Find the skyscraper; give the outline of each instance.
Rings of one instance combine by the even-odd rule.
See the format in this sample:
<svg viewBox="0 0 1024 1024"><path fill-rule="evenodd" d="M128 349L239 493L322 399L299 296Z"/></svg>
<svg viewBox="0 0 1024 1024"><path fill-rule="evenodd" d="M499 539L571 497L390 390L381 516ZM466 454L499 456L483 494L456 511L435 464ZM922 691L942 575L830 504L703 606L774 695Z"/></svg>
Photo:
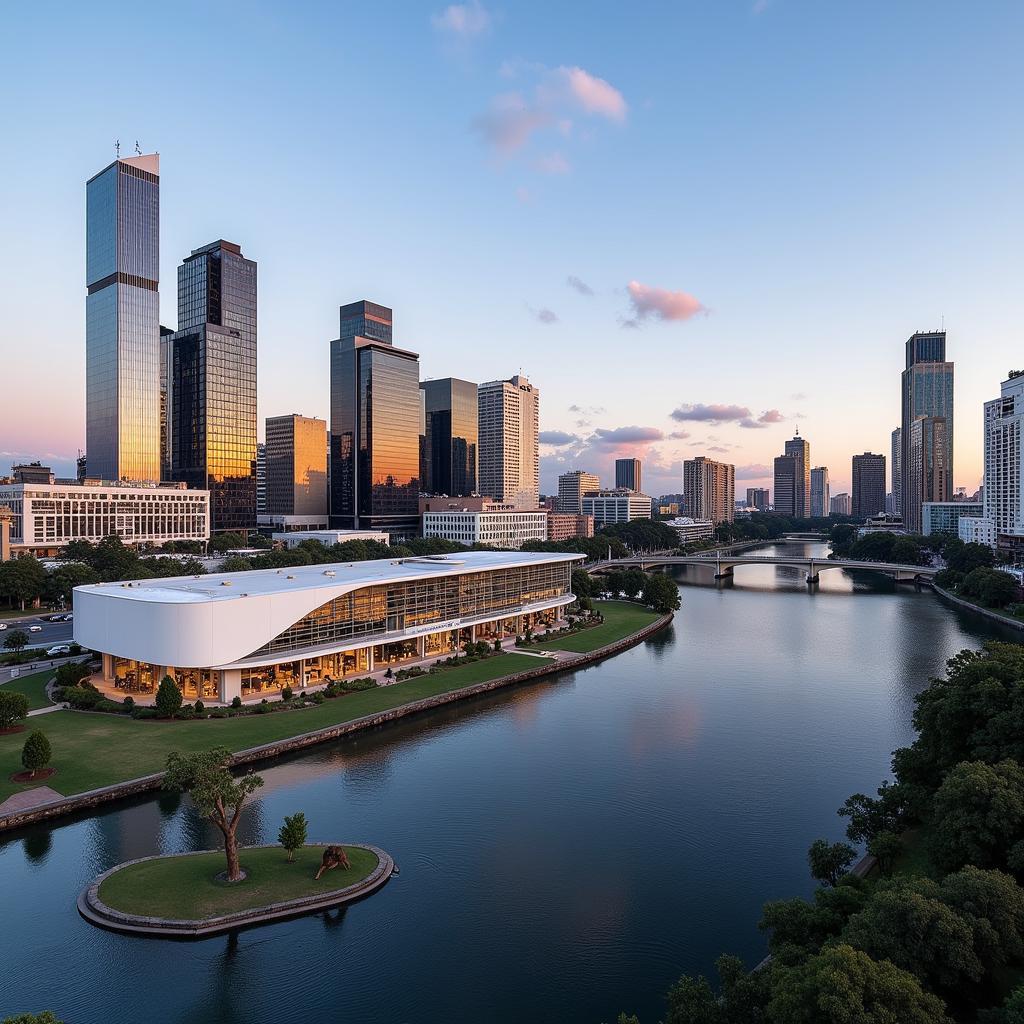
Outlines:
<svg viewBox="0 0 1024 1024"><path fill-rule="evenodd" d="M197 488L210 489L211 532L246 531L256 526L257 368L257 263L243 256L239 245L221 239L195 250L178 268L178 330L164 339L169 346L169 394L171 478Z"/></svg>
<svg viewBox="0 0 1024 1024"><path fill-rule="evenodd" d="M1024 435L1024 373L1014 370L1002 384L1000 397L984 404L984 483L983 488L984 518L993 524L998 547L1016 554L1024 547Z"/></svg>
<svg viewBox="0 0 1024 1024"><path fill-rule="evenodd" d="M949 484L946 463L948 448L946 442L947 422L944 417L919 416L910 424L909 443L909 461L905 464L903 476L906 485L903 497L903 520L905 529L918 533L922 532L922 505L927 502L942 502L951 500L951 488Z"/></svg>
<svg viewBox="0 0 1024 1024"><path fill-rule="evenodd" d="M891 435L890 472L892 503L892 512L897 515L902 515L902 493L903 481L902 458L903 454L902 443L902 427L896 427Z"/></svg>
<svg viewBox="0 0 1024 1024"><path fill-rule="evenodd" d="M557 512L562 513L580 515L582 511L582 500L584 496L601 490L600 481L597 475L581 470L576 470L558 476L558 491Z"/></svg>
<svg viewBox="0 0 1024 1024"><path fill-rule="evenodd" d="M762 511L766 511L770 503L770 496L768 488L746 488L746 500L747 506Z"/></svg>
<svg viewBox="0 0 1024 1024"><path fill-rule="evenodd" d="M625 458L615 460L615 487L638 491L642 491L642 473L641 460L633 458Z"/></svg>
<svg viewBox="0 0 1024 1024"><path fill-rule="evenodd" d="M419 386L418 354L392 346L392 310L365 299L340 307L340 337L331 342L330 394L331 525L343 529L382 529L399 537L415 535L419 530L418 504L421 418L424 405Z"/></svg>
<svg viewBox="0 0 1024 1024"><path fill-rule="evenodd" d="M808 442L798 434L786 442L784 455L775 459L774 511L796 518L806 518L810 516L810 447ZM789 459L792 463L782 461Z"/></svg>
<svg viewBox="0 0 1024 1024"><path fill-rule="evenodd" d="M266 514L285 516L327 516L327 476L326 421L291 413L290 415L266 418L265 468L266 478Z"/></svg>
<svg viewBox="0 0 1024 1024"><path fill-rule="evenodd" d="M109 480L157 481L160 477L160 345L158 288L159 274L159 156L154 154L117 159L87 182L86 423L86 441L89 472L92 477Z"/></svg>
<svg viewBox="0 0 1024 1024"><path fill-rule="evenodd" d="M901 491L900 508L905 528L910 532L921 532L920 502L913 506L910 500L912 488L920 489L921 483L911 481L911 424L920 417L944 418L943 491L931 500L951 501L953 481L953 422L954 363L946 361L946 336L944 331L913 334L906 343L906 367L902 374L901 469Z"/></svg>
<svg viewBox="0 0 1024 1024"><path fill-rule="evenodd" d="M830 489L828 467L812 467L810 475L810 517L825 518L830 514Z"/></svg>
<svg viewBox="0 0 1024 1024"><path fill-rule="evenodd" d="M469 496L477 493L478 445L478 397L476 384L453 378L420 382L424 402L424 441L421 472L421 488L427 493L452 496Z"/></svg>
<svg viewBox="0 0 1024 1024"><path fill-rule="evenodd" d="M480 385L478 392L479 424L479 492L501 502L524 508L536 508L539 502L539 390L523 375L517 375L508 380L491 381Z"/></svg>
<svg viewBox="0 0 1024 1024"><path fill-rule="evenodd" d="M797 487L801 472L799 458L789 455L775 457L773 467L773 510L777 513L793 517L798 516L797 507Z"/></svg>
<svg viewBox="0 0 1024 1024"><path fill-rule="evenodd" d="M683 491L688 514L694 519L709 520L716 524L735 521L735 467L702 456L683 461Z"/></svg>
<svg viewBox="0 0 1024 1024"><path fill-rule="evenodd" d="M866 518L885 512L886 479L885 474L885 456L867 452L852 457L852 488L851 515L855 517Z"/></svg>
<svg viewBox="0 0 1024 1024"><path fill-rule="evenodd" d="M830 498L830 510L832 514L846 516L851 516L851 502L850 495L844 491Z"/></svg>

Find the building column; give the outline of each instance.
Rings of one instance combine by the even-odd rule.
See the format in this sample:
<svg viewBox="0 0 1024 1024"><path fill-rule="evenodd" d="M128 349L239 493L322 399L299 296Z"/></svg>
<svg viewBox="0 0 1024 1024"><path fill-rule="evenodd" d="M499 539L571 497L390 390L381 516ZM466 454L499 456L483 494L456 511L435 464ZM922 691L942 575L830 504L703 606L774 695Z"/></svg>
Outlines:
<svg viewBox="0 0 1024 1024"><path fill-rule="evenodd" d="M419 658L424 658L426 655L426 635L417 636L417 653Z"/></svg>
<svg viewBox="0 0 1024 1024"><path fill-rule="evenodd" d="M374 671L374 650L373 645L370 645L366 648L367 652L367 670L370 672Z"/></svg>
<svg viewBox="0 0 1024 1024"><path fill-rule="evenodd" d="M114 678L113 663L113 656L105 653L102 656L102 677L105 682L113 682Z"/></svg>
<svg viewBox="0 0 1024 1024"><path fill-rule="evenodd" d="M241 669L228 669L220 671L220 680L219 693L221 702L229 705L235 696L241 698Z"/></svg>
<svg viewBox="0 0 1024 1024"><path fill-rule="evenodd" d="M300 688L305 688L307 684L305 668L306 663L305 659L300 659L299 663L298 684Z"/></svg>

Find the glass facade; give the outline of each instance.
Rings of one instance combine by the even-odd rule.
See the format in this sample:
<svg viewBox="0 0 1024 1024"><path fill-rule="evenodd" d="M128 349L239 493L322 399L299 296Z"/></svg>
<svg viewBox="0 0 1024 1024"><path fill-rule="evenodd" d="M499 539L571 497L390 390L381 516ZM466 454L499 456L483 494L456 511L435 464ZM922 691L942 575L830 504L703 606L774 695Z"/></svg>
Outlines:
<svg viewBox="0 0 1024 1024"><path fill-rule="evenodd" d="M212 531L245 531L256 526L256 463L257 263L244 258L238 245L221 241L198 249L178 269L179 330L167 339L171 347L169 401L171 478L210 491L211 527Z"/></svg>
<svg viewBox="0 0 1024 1024"><path fill-rule="evenodd" d="M327 515L327 436L325 420L294 415L267 418L266 423L265 468L266 478L265 512L272 515Z"/></svg>
<svg viewBox="0 0 1024 1024"><path fill-rule="evenodd" d="M402 535L418 533L418 513L421 405L418 356L391 346L391 309L364 301L341 307L341 337L331 343L331 525L340 528L374 528Z"/></svg>
<svg viewBox="0 0 1024 1024"><path fill-rule="evenodd" d="M160 477L160 332L158 318L159 179L156 156L116 161L87 183L86 270L86 439L90 475L100 479L157 481Z"/></svg>
<svg viewBox="0 0 1024 1024"><path fill-rule="evenodd" d="M424 403L424 442L422 454L421 477L423 490L428 493L452 496L469 496L477 493L478 397L476 384L452 378L438 380L420 382Z"/></svg>

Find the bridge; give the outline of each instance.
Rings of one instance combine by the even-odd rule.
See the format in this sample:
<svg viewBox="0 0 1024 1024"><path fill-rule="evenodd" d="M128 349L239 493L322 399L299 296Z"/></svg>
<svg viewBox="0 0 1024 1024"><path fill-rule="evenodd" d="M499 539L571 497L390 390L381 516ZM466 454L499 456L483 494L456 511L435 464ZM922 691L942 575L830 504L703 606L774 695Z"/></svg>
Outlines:
<svg viewBox="0 0 1024 1024"><path fill-rule="evenodd" d="M834 559L788 555L769 556L711 554L685 556L663 555L635 556L599 561L585 567L592 573L613 569L637 567L643 569L655 566L698 566L714 568L717 581L732 578L735 568L748 565L776 565L803 571L808 584L818 583L820 572L831 569L865 570L883 573L895 579L897 583L907 582L914 583L932 579L939 569L931 566L917 566L847 559Z"/></svg>

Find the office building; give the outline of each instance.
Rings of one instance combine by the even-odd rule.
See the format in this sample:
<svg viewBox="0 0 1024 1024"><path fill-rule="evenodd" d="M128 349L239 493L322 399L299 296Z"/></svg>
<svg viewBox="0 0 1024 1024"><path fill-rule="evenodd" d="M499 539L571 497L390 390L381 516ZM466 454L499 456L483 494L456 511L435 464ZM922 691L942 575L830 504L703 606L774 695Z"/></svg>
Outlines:
<svg viewBox="0 0 1024 1024"><path fill-rule="evenodd" d="M892 498L889 510L893 514L902 516L903 467L902 428L898 427L891 432L890 471L890 486Z"/></svg>
<svg viewBox="0 0 1024 1024"><path fill-rule="evenodd" d="M228 703L235 697L257 701L289 687L319 686L326 682L459 651L464 643L515 636L560 621L561 610L576 601L571 589L571 570L582 554L469 551L450 557L391 559L291 567L285 574L262 570L191 577L131 581L130 585L83 586L75 589L75 641L102 654L102 675L94 680L106 690L131 673L139 692L154 692L164 675L173 677L187 700L202 699Z"/></svg>
<svg viewBox="0 0 1024 1024"><path fill-rule="evenodd" d="M12 557L10 532L11 534L12 510L7 505L0 505L0 562L9 561Z"/></svg>
<svg viewBox="0 0 1024 1024"><path fill-rule="evenodd" d="M770 503L770 493L768 488L746 488L746 501L748 508L753 508L763 512L768 510Z"/></svg>
<svg viewBox="0 0 1024 1024"><path fill-rule="evenodd" d="M275 544L289 550L295 548L308 541L315 541L327 547L352 541L371 541L385 545L390 545L390 535L384 531L313 529L306 530L297 529L272 532L271 538Z"/></svg>
<svg viewBox="0 0 1024 1024"><path fill-rule="evenodd" d="M547 539L551 541L560 541L576 537L592 537L594 533L594 521L592 516L579 514L572 514L557 512L547 512Z"/></svg>
<svg viewBox="0 0 1024 1024"><path fill-rule="evenodd" d="M178 330L165 338L168 351L170 438L170 478L211 492L211 529L215 532L247 532L257 524L256 471L257 441L257 263L244 257L238 244L219 239L193 251L178 268Z"/></svg>
<svg viewBox="0 0 1024 1024"><path fill-rule="evenodd" d="M265 430L266 516L310 516L327 517L327 421L296 414L267 418Z"/></svg>
<svg viewBox="0 0 1024 1024"><path fill-rule="evenodd" d="M830 516L830 496L829 475L827 467L813 467L810 473L810 514L812 518L824 518Z"/></svg>
<svg viewBox="0 0 1024 1024"><path fill-rule="evenodd" d="M55 476L50 466L43 466L39 461L30 463L16 464L12 465L11 479L14 483L33 484L51 484L55 482Z"/></svg>
<svg viewBox="0 0 1024 1024"><path fill-rule="evenodd" d="M421 489L427 493L454 496L468 496L477 493L478 453L478 390L476 384L454 378L419 382L423 403L423 443L421 465Z"/></svg>
<svg viewBox="0 0 1024 1024"><path fill-rule="evenodd" d="M423 401L419 386L418 354L394 346L392 309L363 299L340 307L340 337L331 342L330 414L331 526L346 529L384 529L395 537L415 537L419 531L418 499L419 491L420 438Z"/></svg>
<svg viewBox="0 0 1024 1024"><path fill-rule="evenodd" d="M109 536L116 536L127 546L160 546L167 542L183 540L206 542L210 534L210 496L208 491L186 489L183 484L177 486L140 483L91 481L84 484L74 482L0 485L0 506L11 508L10 543L13 554L29 553L39 556L56 556L69 542L81 540L97 543Z"/></svg>
<svg viewBox="0 0 1024 1024"><path fill-rule="evenodd" d="M830 497L830 510L833 515L846 516L851 516L851 499L849 493L843 492Z"/></svg>
<svg viewBox="0 0 1024 1024"><path fill-rule="evenodd" d="M642 471L641 460L633 458L615 459L615 487L638 491L642 491Z"/></svg>
<svg viewBox="0 0 1024 1024"><path fill-rule="evenodd" d="M266 514L266 443L258 443L256 451L256 499L257 521Z"/></svg>
<svg viewBox="0 0 1024 1024"><path fill-rule="evenodd" d="M1015 555L1024 547L1024 444L1022 440L1022 424L1024 420L1024 373L1016 371L1002 382L1000 397L984 404L984 518L990 521L999 547Z"/></svg>
<svg viewBox="0 0 1024 1024"><path fill-rule="evenodd" d="M885 473L885 456L866 452L852 457L852 496L850 513L853 517L865 519L885 513L886 478Z"/></svg>
<svg viewBox="0 0 1024 1024"><path fill-rule="evenodd" d="M581 470L575 470L558 476L558 493L557 510L562 513L578 515L582 513L582 498L589 493L595 493L601 489L599 478L594 474Z"/></svg>
<svg viewBox="0 0 1024 1024"><path fill-rule="evenodd" d="M539 501L539 391L525 376L517 375L508 380L491 381L479 386L478 395L479 425L479 465L478 490L497 501L522 508L535 509Z"/></svg>
<svg viewBox="0 0 1024 1024"><path fill-rule="evenodd" d="M905 369L902 374L901 387L902 416L901 425L901 495L899 508L907 531L913 533L921 532L921 505L924 500L950 501L953 493L953 431L954 364L946 360L946 336L944 331L916 333L906 342ZM930 459L941 478L941 489L936 493L929 493L929 485L912 465L913 423L921 417L943 420L944 450L941 455ZM931 437L918 435L918 442L928 447ZM928 472L927 467L921 464L917 467L922 475ZM919 457L926 457L928 452L919 450ZM929 426L925 432L930 435L935 431Z"/></svg>
<svg viewBox="0 0 1024 1024"><path fill-rule="evenodd" d="M809 443L797 433L795 437L785 443L784 455L774 459L774 511L795 518L807 518L810 514L810 456Z"/></svg>
<svg viewBox="0 0 1024 1024"><path fill-rule="evenodd" d="M944 533L959 536L959 521L964 517L983 517L983 504L964 501L954 501L952 502L925 502L922 506L922 535Z"/></svg>
<svg viewBox="0 0 1024 1024"><path fill-rule="evenodd" d="M623 489L615 490L601 490L585 495L582 500L582 514L592 516L596 528L612 523L623 523L638 519L652 519L652 501L648 495Z"/></svg>
<svg viewBox="0 0 1024 1024"><path fill-rule="evenodd" d="M957 535L963 542L981 544L995 550L998 545L995 525L990 519L983 517L962 516L958 521Z"/></svg>
<svg viewBox="0 0 1024 1024"><path fill-rule="evenodd" d="M160 346L158 285L159 279L159 155L155 154L116 159L87 182L86 265L86 442L90 477L108 480L156 481L160 479Z"/></svg>
<svg viewBox="0 0 1024 1024"><path fill-rule="evenodd" d="M681 516L669 520L664 524L676 531L681 546L713 539L714 535L715 524L710 520L705 519L700 520L689 517Z"/></svg>
<svg viewBox="0 0 1024 1024"><path fill-rule="evenodd" d="M507 504L491 503L479 509L451 508L423 513L423 537L428 538L434 537L467 545L480 545L517 550L527 541L546 540L548 512L539 509L529 510Z"/></svg>
<svg viewBox="0 0 1024 1024"><path fill-rule="evenodd" d="M735 466L701 456L683 462L683 490L686 508L691 517L698 520L709 520L715 524L735 521Z"/></svg>
<svg viewBox="0 0 1024 1024"><path fill-rule="evenodd" d="M925 502L948 502L952 497L945 461L948 451L945 441L947 422L943 417L922 417L914 420L910 426L910 442L906 452L908 460L904 467L903 518L904 526L908 532L922 532L922 507Z"/></svg>

